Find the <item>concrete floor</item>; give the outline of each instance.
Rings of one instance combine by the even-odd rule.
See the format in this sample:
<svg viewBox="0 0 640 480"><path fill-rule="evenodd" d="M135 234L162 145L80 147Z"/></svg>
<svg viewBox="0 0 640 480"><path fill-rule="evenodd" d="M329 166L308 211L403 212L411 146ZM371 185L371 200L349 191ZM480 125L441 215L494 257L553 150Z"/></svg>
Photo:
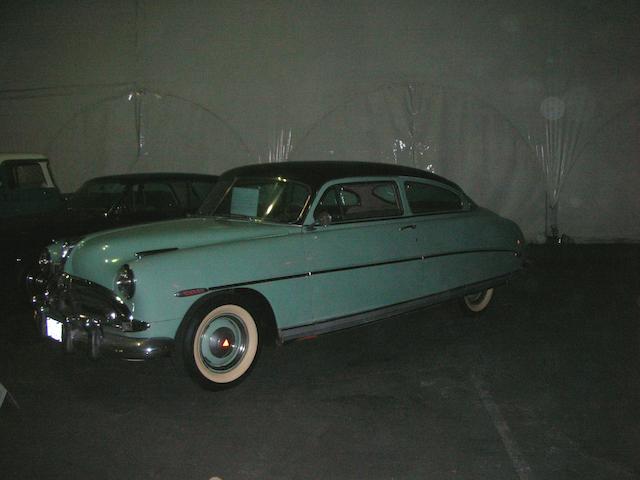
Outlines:
<svg viewBox="0 0 640 480"><path fill-rule="evenodd" d="M640 246L568 246L531 248L531 264L524 275L497 291L491 308L480 318L465 318L453 302L368 326L264 351L251 377L237 388L221 393L205 393L175 370L170 359L141 363L106 360L93 362L81 355L63 355L54 345L34 338L26 312L9 297L0 317L0 381L20 404L18 409L6 400L0 411L0 478L184 479L520 479L640 479Z"/></svg>

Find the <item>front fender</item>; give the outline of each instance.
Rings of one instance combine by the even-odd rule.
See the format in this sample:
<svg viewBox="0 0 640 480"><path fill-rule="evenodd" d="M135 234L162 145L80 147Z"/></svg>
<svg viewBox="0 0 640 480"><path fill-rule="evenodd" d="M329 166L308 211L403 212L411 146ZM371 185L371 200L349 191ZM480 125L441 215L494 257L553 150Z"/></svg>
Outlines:
<svg viewBox="0 0 640 480"><path fill-rule="evenodd" d="M306 269L302 232L291 235L227 243L173 251L141 258L129 264L135 275L136 291L132 301L132 308L135 318L149 323L160 322L180 322L189 308L203 295L209 292L241 288L249 286L263 295L274 307L274 313L287 310L291 316L301 314L308 303L304 278ZM178 297L177 292L193 289L207 289L198 295Z"/></svg>

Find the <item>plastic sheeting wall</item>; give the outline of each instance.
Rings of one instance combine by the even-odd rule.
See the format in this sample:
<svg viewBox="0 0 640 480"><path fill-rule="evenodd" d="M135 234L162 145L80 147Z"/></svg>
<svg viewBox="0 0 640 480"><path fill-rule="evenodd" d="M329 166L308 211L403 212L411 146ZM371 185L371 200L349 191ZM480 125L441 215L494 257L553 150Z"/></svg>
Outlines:
<svg viewBox="0 0 640 480"><path fill-rule="evenodd" d="M573 169L567 176L566 183L560 195L559 225L578 240L595 241L623 241L631 239L640 240L640 103L635 103L607 121L597 133L591 138L577 159Z"/></svg>
<svg viewBox="0 0 640 480"><path fill-rule="evenodd" d="M529 239L544 229L544 180L542 172L530 147L515 128L496 110L461 92L452 92L426 84L398 84L384 87L371 93L359 96L326 115L301 138L298 145L293 147L290 155L292 159L324 158L370 160L407 165L434 172L456 180L477 203L497 210L518 222Z"/></svg>
<svg viewBox="0 0 640 480"><path fill-rule="evenodd" d="M161 171L195 171L203 173L219 173L223 158L226 167L245 164L252 160L249 150L240 135L212 112L202 106L171 94L160 94L143 90L127 90L114 97L103 99L84 108L60 128L47 149L52 158L56 159L56 169L62 171L59 181L62 189L75 189L79 180L102 174ZM64 174L70 170L74 175Z"/></svg>
<svg viewBox="0 0 640 480"><path fill-rule="evenodd" d="M472 6L469 2L264 2L80 1L60 0L53 2L2 2L0 17L0 151L35 151L49 154L56 178L64 191L74 190L86 178L103 174L154 170L217 173L239 164L282 160L347 159L400 163L434 171L460 183L476 201L518 221L529 240L543 240L546 235L568 235L580 241L640 240L638 181L640 177L640 129L637 104L640 94L640 73L637 2L537 2L532 5L495 0Z"/></svg>

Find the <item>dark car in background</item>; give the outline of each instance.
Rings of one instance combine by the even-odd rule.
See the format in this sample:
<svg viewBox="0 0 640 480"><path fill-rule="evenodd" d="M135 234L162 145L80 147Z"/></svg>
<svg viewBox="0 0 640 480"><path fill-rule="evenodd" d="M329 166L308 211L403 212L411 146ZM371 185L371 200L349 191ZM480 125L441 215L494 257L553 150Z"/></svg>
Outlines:
<svg viewBox="0 0 640 480"><path fill-rule="evenodd" d="M183 217L196 212L218 178L214 175L179 173L142 173L99 177L87 181L58 208L44 216L20 216L3 223L0 229L0 249L2 257L1 267L6 278L13 278L19 287L35 264L42 249L54 240L80 237L89 233L125 226Z"/></svg>
<svg viewBox="0 0 640 480"><path fill-rule="evenodd" d="M63 213L65 218L60 219L65 231L72 235L78 235L106 229L153 221L182 217L196 212L216 181L218 176L210 175L174 173L149 173L107 176L95 178L84 183L68 200Z"/></svg>

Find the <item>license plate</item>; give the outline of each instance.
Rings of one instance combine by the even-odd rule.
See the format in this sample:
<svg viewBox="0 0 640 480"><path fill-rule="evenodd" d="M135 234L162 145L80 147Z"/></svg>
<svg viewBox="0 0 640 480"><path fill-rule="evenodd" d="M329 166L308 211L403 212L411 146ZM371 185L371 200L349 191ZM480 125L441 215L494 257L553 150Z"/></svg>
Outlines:
<svg viewBox="0 0 640 480"><path fill-rule="evenodd" d="M58 342L62 342L62 323L53 319L49 317L46 317L46 335L54 340Z"/></svg>

